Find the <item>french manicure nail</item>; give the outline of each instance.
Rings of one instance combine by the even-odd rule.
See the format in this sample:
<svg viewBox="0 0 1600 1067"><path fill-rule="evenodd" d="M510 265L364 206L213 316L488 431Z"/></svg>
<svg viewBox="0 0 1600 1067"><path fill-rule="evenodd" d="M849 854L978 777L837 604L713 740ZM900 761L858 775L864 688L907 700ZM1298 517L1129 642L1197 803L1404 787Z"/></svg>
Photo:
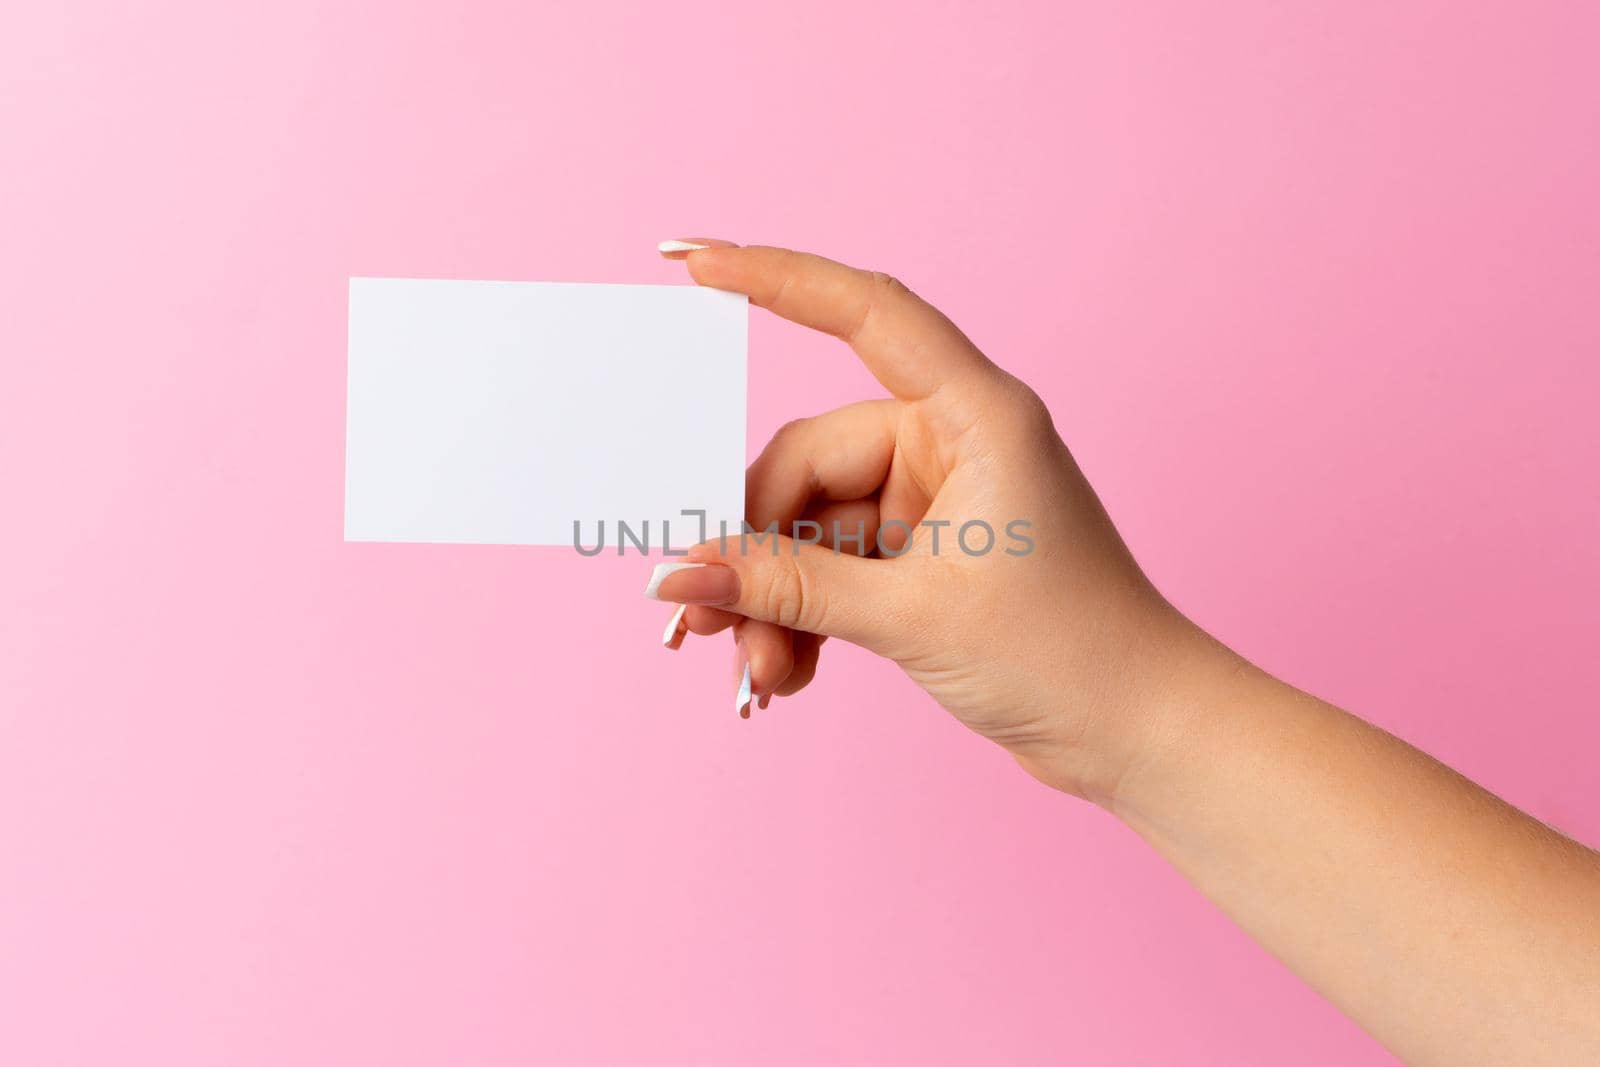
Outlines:
<svg viewBox="0 0 1600 1067"><path fill-rule="evenodd" d="M662 642L665 647L671 650L677 650L681 645L687 631L684 620L688 604L680 604L669 621L663 634Z"/></svg>
<svg viewBox="0 0 1600 1067"><path fill-rule="evenodd" d="M708 245L675 239L659 242L658 247L658 252L666 254L708 249Z"/></svg>
<svg viewBox="0 0 1600 1067"><path fill-rule="evenodd" d="M728 566L699 563L663 563L656 566L646 587L645 595L653 599L680 603L710 605L726 605L735 603L739 599L740 587L738 575Z"/></svg>
<svg viewBox="0 0 1600 1067"><path fill-rule="evenodd" d="M679 571L704 567L707 564L697 563L663 563L655 566L643 594L648 598L660 600L664 598L659 595L659 587L667 577Z"/></svg>
<svg viewBox="0 0 1600 1067"><path fill-rule="evenodd" d="M741 678L736 696L736 710L741 718L749 718L752 699L752 684L750 666L741 641L739 648L739 658L743 664Z"/></svg>
<svg viewBox="0 0 1600 1067"><path fill-rule="evenodd" d="M735 709L741 718L749 718L753 699L753 688L748 648L743 638L735 636L735 657L733 674L738 680L735 702Z"/></svg>

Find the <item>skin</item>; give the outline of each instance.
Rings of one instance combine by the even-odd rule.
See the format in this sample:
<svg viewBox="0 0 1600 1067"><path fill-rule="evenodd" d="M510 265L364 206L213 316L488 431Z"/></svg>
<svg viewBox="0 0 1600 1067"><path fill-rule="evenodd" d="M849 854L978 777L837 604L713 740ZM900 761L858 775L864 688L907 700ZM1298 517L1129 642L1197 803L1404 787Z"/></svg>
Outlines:
<svg viewBox="0 0 1600 1067"><path fill-rule="evenodd" d="M1035 393L987 359L949 320L893 279L788 250L689 238L710 248L679 254L696 283L746 294L758 307L847 341L891 396L787 425L747 473L748 522L806 535L796 519L868 523L868 545L882 523L887 554L782 541L777 550L705 543L687 557L712 566L663 581L661 598L689 603L687 628L700 635L732 628L762 701L796 692L813 678L823 640L837 636L891 659L965 726L1000 745L1045 785L1103 806L1142 837L1274 955L1401 1058L1418 1064L1600 1064L1600 858L1380 729L1268 676L1201 631L1158 594L1131 556ZM1031 522L1032 552L968 554L951 543L960 524L982 518L998 531L1017 518ZM903 555L901 527L947 519L939 554L921 529Z"/></svg>

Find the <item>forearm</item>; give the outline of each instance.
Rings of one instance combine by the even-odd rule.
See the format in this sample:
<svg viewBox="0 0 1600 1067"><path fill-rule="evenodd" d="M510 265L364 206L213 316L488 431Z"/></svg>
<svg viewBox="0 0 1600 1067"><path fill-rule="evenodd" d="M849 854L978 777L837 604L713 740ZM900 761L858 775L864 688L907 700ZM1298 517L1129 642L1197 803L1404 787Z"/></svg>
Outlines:
<svg viewBox="0 0 1600 1067"><path fill-rule="evenodd" d="M1415 1063L1600 1063L1600 858L1385 732L1278 682L1207 642L1194 649L1166 716L1168 726L1145 759L1130 768L1109 806L1257 940L1396 1053Z"/></svg>

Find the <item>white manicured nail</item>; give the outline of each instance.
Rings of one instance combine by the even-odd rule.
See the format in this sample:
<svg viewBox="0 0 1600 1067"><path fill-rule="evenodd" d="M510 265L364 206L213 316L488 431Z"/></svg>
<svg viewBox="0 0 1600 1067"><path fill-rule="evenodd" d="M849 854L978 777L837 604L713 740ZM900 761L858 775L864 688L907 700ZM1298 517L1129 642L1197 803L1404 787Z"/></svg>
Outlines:
<svg viewBox="0 0 1600 1067"><path fill-rule="evenodd" d="M658 252L665 254L670 253L703 250L710 246L674 239L660 242L658 246Z"/></svg>
<svg viewBox="0 0 1600 1067"><path fill-rule="evenodd" d="M750 708L752 700L752 684L750 667L747 662L744 667L738 692L736 696L736 711L743 718L748 718L750 714Z"/></svg>
<svg viewBox="0 0 1600 1067"><path fill-rule="evenodd" d="M644 593L646 597L659 600L658 591L660 584L670 575L680 570L701 568L707 565L702 563L662 563L655 566L653 570Z"/></svg>
<svg viewBox="0 0 1600 1067"><path fill-rule="evenodd" d="M669 621L663 634L662 640L664 647L674 650L679 648L685 635L686 628L682 626L688 604L679 605Z"/></svg>

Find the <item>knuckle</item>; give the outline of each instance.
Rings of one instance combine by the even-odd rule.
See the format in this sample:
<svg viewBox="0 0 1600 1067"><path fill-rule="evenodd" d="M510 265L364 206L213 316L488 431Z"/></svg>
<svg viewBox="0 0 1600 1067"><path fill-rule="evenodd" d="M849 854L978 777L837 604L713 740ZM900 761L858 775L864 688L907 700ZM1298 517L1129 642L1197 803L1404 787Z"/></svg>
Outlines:
<svg viewBox="0 0 1600 1067"><path fill-rule="evenodd" d="M909 288L895 276L881 271L871 271L872 287L876 296L896 296L910 293Z"/></svg>
<svg viewBox="0 0 1600 1067"><path fill-rule="evenodd" d="M854 345L874 316L874 312L910 293L909 289L896 278L882 271L869 271L867 289L857 317L849 329L837 335L850 344Z"/></svg>
<svg viewBox="0 0 1600 1067"><path fill-rule="evenodd" d="M824 609L814 582L810 580L804 567L792 556L784 555L779 557L772 569L772 576L764 592L763 614L777 624L786 628L814 632L824 618Z"/></svg>
<svg viewBox="0 0 1600 1067"><path fill-rule="evenodd" d="M1014 455L1037 455L1048 454L1063 442L1048 405L1036 392L1018 379L1002 371L994 381L994 391L986 394L986 399L974 416L973 425L981 427L984 439Z"/></svg>
<svg viewBox="0 0 1600 1067"><path fill-rule="evenodd" d="M1032 388L1022 384L1017 399L1020 416L1027 422L1035 424L1051 424L1053 420L1048 405Z"/></svg>
<svg viewBox="0 0 1600 1067"><path fill-rule="evenodd" d="M1019 380L1013 379L1010 390L1011 419L1025 437L1030 439L1042 434L1054 436L1056 432L1052 415L1046 402L1031 388Z"/></svg>
<svg viewBox="0 0 1600 1067"><path fill-rule="evenodd" d="M771 578L766 587L763 614L777 624L794 629L805 610L805 588L793 561L785 557L780 557L771 569Z"/></svg>
<svg viewBox="0 0 1600 1067"><path fill-rule="evenodd" d="M753 487L763 478L788 470L805 457L804 442L808 433L808 424L813 420L806 418L797 418L784 423L773 434L755 461L747 470L747 492L753 491Z"/></svg>
<svg viewBox="0 0 1600 1067"><path fill-rule="evenodd" d="M792 443L802 437L810 420L802 417L789 420L781 425L773 436L773 443Z"/></svg>

